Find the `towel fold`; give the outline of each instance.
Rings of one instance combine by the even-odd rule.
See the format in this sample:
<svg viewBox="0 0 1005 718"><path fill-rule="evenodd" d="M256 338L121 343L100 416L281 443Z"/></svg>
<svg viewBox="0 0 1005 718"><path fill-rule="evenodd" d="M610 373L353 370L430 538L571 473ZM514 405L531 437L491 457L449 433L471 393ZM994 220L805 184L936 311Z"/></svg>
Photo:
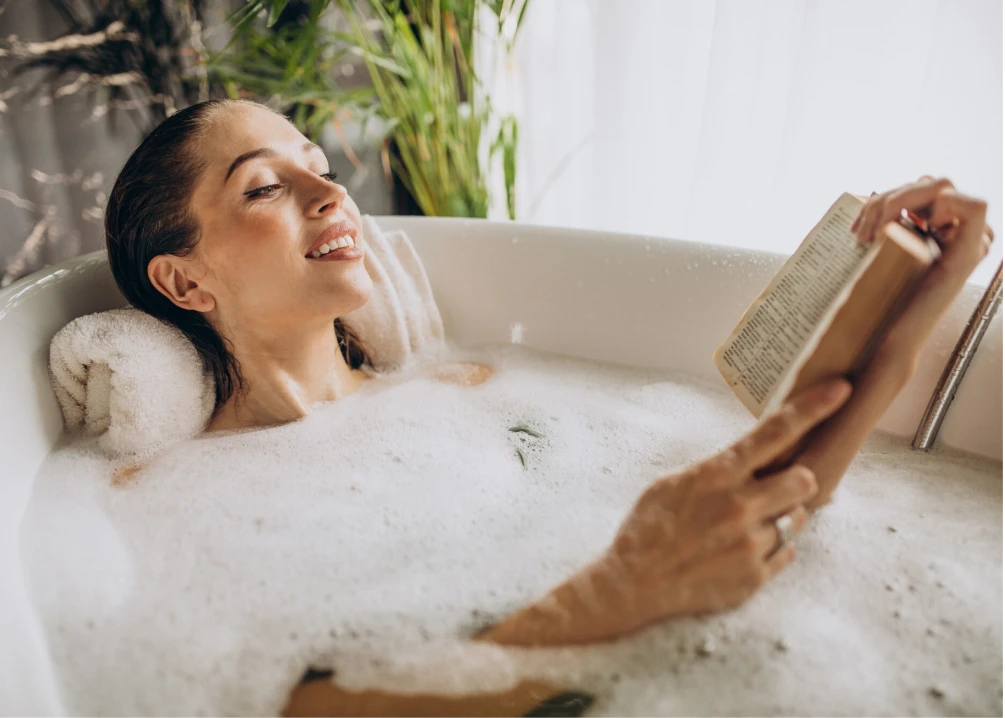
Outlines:
<svg viewBox="0 0 1005 718"><path fill-rule="evenodd" d="M212 379L204 370L196 349L180 330L134 308L124 308L83 316L74 320L56 334L50 345L50 371L53 387L69 430L82 429L84 434L98 437L99 446L112 455L142 454L174 441L201 433L212 414L215 394Z"/></svg>
<svg viewBox="0 0 1005 718"><path fill-rule="evenodd" d="M407 365L419 352L428 357L443 346L444 328L425 270L409 238L403 231L383 232L370 216L363 218L362 233L365 267L373 283L373 293L366 305L342 317L345 325L354 331L366 349L373 367L380 371L389 371Z"/></svg>
<svg viewBox="0 0 1005 718"><path fill-rule="evenodd" d="M114 456L137 455L153 452L171 442L201 434L213 414L215 389L193 345L179 329L132 307L83 316L72 321L55 335L50 346L50 377L68 429L99 437L99 447ZM407 235L399 231L384 233L371 217L363 217L362 240L365 252L364 265L375 286L370 300L363 307L343 317L344 324L353 330L364 346L374 369L389 372L408 363L418 355L432 356L443 346L444 328L425 270Z"/></svg>

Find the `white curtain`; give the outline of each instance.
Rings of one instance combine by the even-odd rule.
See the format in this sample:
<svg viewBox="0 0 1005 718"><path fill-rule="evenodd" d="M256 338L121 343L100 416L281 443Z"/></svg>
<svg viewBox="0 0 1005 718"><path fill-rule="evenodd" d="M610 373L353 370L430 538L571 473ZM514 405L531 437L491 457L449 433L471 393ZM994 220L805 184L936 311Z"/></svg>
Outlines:
<svg viewBox="0 0 1005 718"><path fill-rule="evenodd" d="M988 199L990 225L1002 236L1002 10L1000 0L533 0L508 77L521 123L521 153L518 175L519 220L538 223L615 230L790 253L840 193L883 191L926 174L949 176L960 189ZM971 279L986 282L1002 257L1001 239Z"/></svg>

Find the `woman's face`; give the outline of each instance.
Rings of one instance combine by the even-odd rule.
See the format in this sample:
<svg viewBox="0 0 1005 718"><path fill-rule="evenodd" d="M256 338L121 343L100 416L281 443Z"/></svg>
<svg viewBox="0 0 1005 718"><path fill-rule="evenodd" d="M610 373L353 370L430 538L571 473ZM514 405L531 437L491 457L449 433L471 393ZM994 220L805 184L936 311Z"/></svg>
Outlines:
<svg viewBox="0 0 1005 718"><path fill-rule="evenodd" d="M212 119L197 148L206 166L193 192L191 208L199 226L199 241L189 259L192 279L213 299L209 317L226 332L238 327L257 333L327 323L365 304L372 291L372 283L364 267L360 238L361 220L358 208L329 173L328 159L284 118L265 109L247 105L228 106ZM347 236L358 249L333 251L337 244L345 244ZM314 258L321 242L331 245L332 251Z"/></svg>

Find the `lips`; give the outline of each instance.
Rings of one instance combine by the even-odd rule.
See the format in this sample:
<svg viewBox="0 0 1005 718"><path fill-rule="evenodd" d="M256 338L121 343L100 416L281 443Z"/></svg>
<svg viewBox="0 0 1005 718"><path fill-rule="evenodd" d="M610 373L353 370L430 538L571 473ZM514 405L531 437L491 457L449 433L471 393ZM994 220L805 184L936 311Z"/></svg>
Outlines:
<svg viewBox="0 0 1005 718"><path fill-rule="evenodd" d="M307 259L316 258L338 249L348 247L355 247L358 231L350 221L342 220L331 225L317 236L305 256Z"/></svg>

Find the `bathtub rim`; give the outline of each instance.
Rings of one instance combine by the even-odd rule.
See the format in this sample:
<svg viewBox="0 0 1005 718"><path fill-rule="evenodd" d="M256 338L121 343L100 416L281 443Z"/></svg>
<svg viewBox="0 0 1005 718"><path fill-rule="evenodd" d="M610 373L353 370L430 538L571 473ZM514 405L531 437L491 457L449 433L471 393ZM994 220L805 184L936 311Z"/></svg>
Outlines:
<svg viewBox="0 0 1005 718"><path fill-rule="evenodd" d="M8 575L18 575L22 580L8 582L9 589L0 588L0 635L12 637L10 644L24 647L27 652L0 651L0 694L16 698L0 707L0 713L23 714L65 714L58 690L45 636L35 608L28 593L21 562L19 536L31 486L39 467L62 436L62 421L54 396L49 396L47 414L39 419L48 431L45 449L14 465L12 478L0 480L0 507L7 505L7 512L0 508L0 567ZM409 233L421 257L438 239L436 235L453 235L447 242L458 241L460 233L476 229L487 234L514 235L552 239L559 245L575 241L594 245L615 240L633 245L634 249L651 244L713 258L758 257L770 275L787 258L784 254L707 245L686 240L622 233L455 218L396 217L374 217L384 230L402 229ZM103 283L103 296L109 297L107 257L103 249L59 263L23 278L0 290L0 337L6 336L7 326L22 305L39 297L51 285L92 274ZM980 285L968 284L959 302L970 307L981 292ZM984 340L1001 342L1001 311L995 317L996 328ZM28 482L18 487L18 481L25 476ZM126 301L118 294L120 307ZM9 413L0 426L11 419ZM1001 374L1000 355L997 370ZM53 434L55 424L60 429Z"/></svg>

